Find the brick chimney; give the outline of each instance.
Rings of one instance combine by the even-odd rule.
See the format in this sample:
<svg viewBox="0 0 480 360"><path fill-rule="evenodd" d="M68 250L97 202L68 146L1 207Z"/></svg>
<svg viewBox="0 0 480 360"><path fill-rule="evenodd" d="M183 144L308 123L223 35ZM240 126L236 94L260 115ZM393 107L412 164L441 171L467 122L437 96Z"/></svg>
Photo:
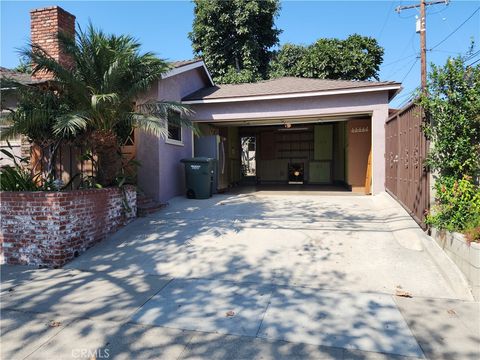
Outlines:
<svg viewBox="0 0 480 360"><path fill-rule="evenodd" d="M58 38L58 33L64 33L75 37L75 16L69 13L60 7L56 6L52 6L38 9L35 9L30 12L31 22L31 42L41 47L52 57L65 67L72 68L74 64L71 58L63 53ZM38 72L33 76L39 80L49 80L54 77L46 72Z"/></svg>

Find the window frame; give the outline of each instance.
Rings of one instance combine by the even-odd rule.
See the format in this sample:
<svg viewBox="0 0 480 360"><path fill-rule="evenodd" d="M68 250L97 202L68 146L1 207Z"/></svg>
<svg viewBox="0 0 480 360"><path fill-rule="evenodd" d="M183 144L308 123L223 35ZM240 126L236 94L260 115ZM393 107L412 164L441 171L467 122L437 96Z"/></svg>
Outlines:
<svg viewBox="0 0 480 360"><path fill-rule="evenodd" d="M170 133L169 128L170 124L168 123L170 122L167 118L167 137L165 141L166 144L181 146L184 146L184 142L183 140L184 138L183 127L179 125L175 125L179 127L179 132L180 140L170 138Z"/></svg>

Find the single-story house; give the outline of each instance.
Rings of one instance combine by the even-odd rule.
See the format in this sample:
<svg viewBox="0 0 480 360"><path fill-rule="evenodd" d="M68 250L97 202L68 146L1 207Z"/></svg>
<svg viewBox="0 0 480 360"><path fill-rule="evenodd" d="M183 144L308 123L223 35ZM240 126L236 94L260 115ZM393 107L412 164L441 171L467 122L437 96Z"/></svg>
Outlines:
<svg viewBox="0 0 480 360"><path fill-rule="evenodd" d="M243 181L256 184L317 184L342 185L354 191L376 194L385 190L385 123L389 115L389 102L401 89L401 83L394 82L326 80L288 77L237 85L216 85L202 60L172 62L172 69L155 82L141 100L155 99L182 102L193 110L192 121L198 124L201 136L194 136L192 130L169 125L169 138L159 138L138 130L129 145L130 150L142 164L138 172L138 185L145 194L157 201L163 202L185 192L184 169L181 159L194 156L208 156L216 159L215 189L220 191ZM31 11L32 42L47 46L46 50L54 57L62 61L57 35L59 31L73 31L75 17L58 6Z"/></svg>
<svg viewBox="0 0 480 360"><path fill-rule="evenodd" d="M137 135L137 157L143 165L140 170L138 180L139 186L149 195L159 201L165 201L173 196L184 194L183 167L179 159L192 156L214 156L218 161L217 189L221 190L240 182L248 175L243 170L242 155L242 139L249 139L249 157L253 148L255 155L255 169L254 180L256 184L282 184L295 183L345 185L353 191L365 192L371 186L371 193L375 194L385 190L385 123L389 114L389 101L401 90L401 84L393 82L327 80L287 77L253 83L230 85L215 85L203 60L180 63L153 85L149 98L180 101L195 111L192 120L198 124L202 135L196 138L189 129L171 132L171 139L161 139L145 134Z"/></svg>

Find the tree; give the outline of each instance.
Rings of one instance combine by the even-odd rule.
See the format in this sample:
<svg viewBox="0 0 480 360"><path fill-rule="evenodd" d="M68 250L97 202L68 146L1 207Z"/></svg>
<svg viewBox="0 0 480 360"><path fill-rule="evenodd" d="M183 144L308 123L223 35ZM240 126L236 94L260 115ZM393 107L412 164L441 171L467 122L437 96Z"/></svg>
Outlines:
<svg viewBox="0 0 480 360"><path fill-rule="evenodd" d="M301 77L302 71L299 66L302 60L306 57L308 50L305 46L288 43L285 43L275 55L271 63L270 77L275 78L275 77L290 76Z"/></svg>
<svg viewBox="0 0 480 360"><path fill-rule="evenodd" d="M68 139L87 144L98 157L98 168L97 181L104 186L112 185L121 168L121 156L120 145L134 126L159 136L167 136L166 120L171 120L182 126L193 127L188 118L190 111L179 103L153 100L141 103L139 97L149 89L153 82L169 69L168 64L150 52L140 53L140 43L128 35L108 35L96 29L90 23L86 31L79 30L74 38L61 34L59 36L63 50L72 59L73 67L69 68L63 66L45 52L41 47L33 45L22 52L34 66L33 73L48 71L54 75L54 94L58 95L64 106L56 106L63 111L51 111L43 106L35 110L48 114L47 121L41 122L46 126L45 135L50 131L53 139ZM35 136L29 132L35 124L30 121L36 112L21 105L22 112L12 116L13 125L8 135L17 132Z"/></svg>
<svg viewBox="0 0 480 360"><path fill-rule="evenodd" d="M378 74L383 58L384 51L374 38L354 34L343 40L332 38L333 39L322 38L318 40L313 44L309 46L304 46L289 44L283 45L276 55L272 62L271 69L272 67L271 77L291 76L328 79L359 80L378 79Z"/></svg>
<svg viewBox="0 0 480 360"><path fill-rule="evenodd" d="M480 65L474 66L466 66L464 58L458 57L453 59L449 59L445 65L440 67L432 64L426 91L420 97L419 104L423 107L426 117L424 129L425 134L432 144L426 163L435 173L435 190L436 202L427 217L427 223L440 229L445 229L451 231L466 231L471 241L480 241L480 188L478 184L478 178L480 174Z"/></svg>
<svg viewBox="0 0 480 360"><path fill-rule="evenodd" d="M274 22L279 13L281 3L277 0L233 0L229 1L217 0L194 0L195 6L194 12L195 16L192 31L189 35L192 42L194 53L198 56L203 57L216 82L221 83L233 83L253 81L267 77L272 47L278 44L278 37L281 31L276 28Z"/></svg>
<svg viewBox="0 0 480 360"><path fill-rule="evenodd" d="M480 169L480 66L468 67L461 56L453 59L449 59L442 68L432 64L432 66L426 93L421 96L420 103L424 109L428 120L424 129L426 135L432 142L433 146L429 153L427 162L431 169L437 171L440 176L462 179L464 175L471 177L478 176Z"/></svg>

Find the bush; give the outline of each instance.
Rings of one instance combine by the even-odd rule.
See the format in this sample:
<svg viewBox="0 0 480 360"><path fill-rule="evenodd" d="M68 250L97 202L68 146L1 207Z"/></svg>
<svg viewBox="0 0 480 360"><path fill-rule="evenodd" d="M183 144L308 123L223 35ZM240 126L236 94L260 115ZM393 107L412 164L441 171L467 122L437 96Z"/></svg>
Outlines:
<svg viewBox="0 0 480 360"><path fill-rule="evenodd" d="M480 242L480 214L477 214L476 218L470 223L467 225L465 233L466 238L468 242Z"/></svg>
<svg viewBox="0 0 480 360"><path fill-rule="evenodd" d="M60 190L63 184L60 180L56 180L50 177L48 178L43 177L41 173L37 174L33 174L27 167L29 163L29 157L21 157L13 154L13 149L10 143L7 140L7 144L10 151L2 148L0 151L9 158L12 160L13 165L7 165L0 169L0 191L56 191Z"/></svg>
<svg viewBox="0 0 480 360"><path fill-rule="evenodd" d="M458 231L462 232L470 228L476 228L475 224L480 225L480 188L473 183L471 177L465 176L460 181L453 177L442 177L436 180L435 184L436 196L436 202L431 211L427 216L426 221L429 225L450 231Z"/></svg>
<svg viewBox="0 0 480 360"><path fill-rule="evenodd" d="M29 164L28 158L23 158L13 154L13 148L7 140L9 151L5 149L1 149L2 153L12 160L13 166L7 165L0 170L0 191L35 191L39 190L38 179L34 176L24 167Z"/></svg>

